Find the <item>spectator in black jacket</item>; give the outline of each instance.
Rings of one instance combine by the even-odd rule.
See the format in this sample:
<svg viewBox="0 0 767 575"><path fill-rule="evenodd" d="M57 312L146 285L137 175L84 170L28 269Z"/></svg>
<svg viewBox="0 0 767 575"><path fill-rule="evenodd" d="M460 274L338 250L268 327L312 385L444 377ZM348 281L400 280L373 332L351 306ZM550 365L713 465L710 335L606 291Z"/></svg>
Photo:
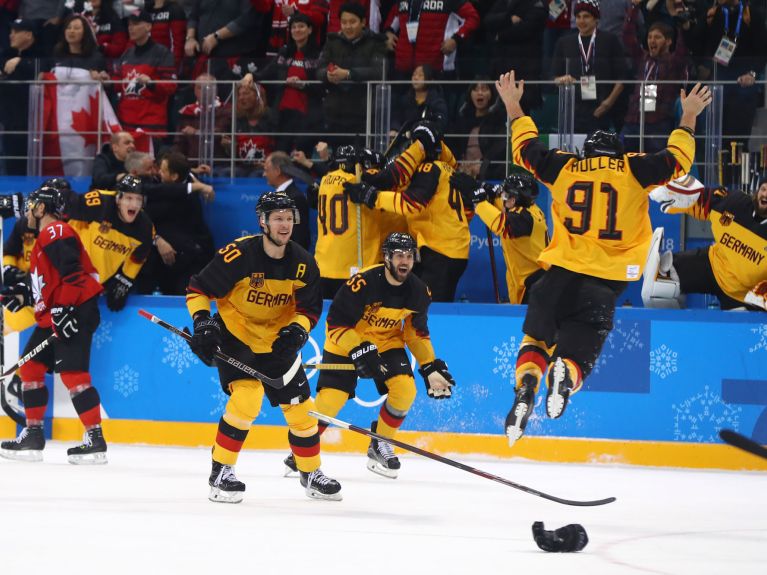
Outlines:
<svg viewBox="0 0 767 575"><path fill-rule="evenodd" d="M481 22L494 49L493 56L494 63L493 78L514 69L517 78L525 80L539 80L542 76L542 41L548 12L542 0L496 0ZM526 84L521 104L526 113L541 105L540 85L535 84Z"/></svg>
<svg viewBox="0 0 767 575"><path fill-rule="evenodd" d="M448 140L448 146L459 162L459 170L482 179L501 179L505 176L506 140L505 108L499 100L495 87L490 81L478 81L470 86L464 103L459 110L457 118L448 131L452 135ZM481 173L483 161L487 166L485 173Z"/></svg>
<svg viewBox="0 0 767 575"><path fill-rule="evenodd" d="M612 129L614 123L622 126L623 110L614 109L624 88L623 81L627 74L627 66L623 48L619 39L609 32L596 32L600 16L598 0L578 0L575 6L577 32L560 38L556 44L552 61L552 74L557 84L576 84L575 123L575 133L589 133L597 129ZM620 117L613 117L619 113Z"/></svg>
<svg viewBox="0 0 767 575"><path fill-rule="evenodd" d="M34 34L34 22L18 19L11 23L10 48L0 54L0 132L5 155L17 157L6 161L5 166L8 175L27 175L27 134L1 134L5 131L27 132L28 128L29 102L29 86L24 84L11 84L4 81L28 81L34 79L39 71L39 54ZM0 174L3 166L0 162Z"/></svg>
<svg viewBox="0 0 767 575"><path fill-rule="evenodd" d="M393 107L391 127L395 132L400 129L406 124L414 125L420 119L427 117L437 122L444 133L448 126L448 106L441 86L435 82L437 75L436 71L427 64L416 66L411 77L411 87L399 100L399 105Z"/></svg>
<svg viewBox="0 0 767 575"><path fill-rule="evenodd" d="M309 209L306 195L300 191L293 181L293 177L289 176L291 168L295 169L290 158L286 153L278 151L271 154L267 157L264 166L264 175L268 184L278 191L285 192L295 203L299 214L300 222L294 225L291 239L306 249L310 250Z"/></svg>
<svg viewBox="0 0 767 575"><path fill-rule="evenodd" d="M112 135L110 144L105 144L99 154L95 157L92 178L91 189L98 189L113 190L117 182L127 173L124 162L128 155L135 150L135 143L132 135L127 132L118 132Z"/></svg>
<svg viewBox="0 0 767 575"><path fill-rule="evenodd" d="M360 4L346 3L340 9L341 32L337 34L329 34L321 55L316 78L325 82L326 94L323 105L326 132L333 134L346 133L361 134L365 132L367 94L366 82L382 79L386 47L384 37L373 33L366 28L366 8ZM332 143L336 146L342 143L354 143L355 137L334 137Z"/></svg>

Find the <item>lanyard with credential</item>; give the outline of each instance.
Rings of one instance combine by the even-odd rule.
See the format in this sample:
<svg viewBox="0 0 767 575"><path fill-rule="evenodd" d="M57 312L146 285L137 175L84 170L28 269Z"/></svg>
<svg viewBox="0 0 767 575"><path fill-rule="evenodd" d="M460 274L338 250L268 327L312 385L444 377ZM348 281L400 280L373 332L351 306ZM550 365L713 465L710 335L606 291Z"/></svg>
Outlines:
<svg viewBox="0 0 767 575"><path fill-rule="evenodd" d="M423 4L423 0L410 0L408 8L408 22L415 22L419 20L420 14L422 10Z"/></svg>
<svg viewBox="0 0 767 575"><path fill-rule="evenodd" d="M588 74L591 67L590 62L595 56L595 47L596 29L595 29L591 38L589 45L588 52L585 51L581 38L581 34L578 34L578 40L582 61L582 65L583 73Z"/></svg>
<svg viewBox="0 0 767 575"><path fill-rule="evenodd" d="M653 73L654 71L654 80L657 80L658 76L659 68L658 63L648 58L645 65L645 81L648 81Z"/></svg>
<svg viewBox="0 0 767 575"><path fill-rule="evenodd" d="M737 42L742 22L743 12L744 10L742 1L739 6L739 12L734 35L733 41ZM729 37L729 7L722 7L724 18L724 32L725 36Z"/></svg>

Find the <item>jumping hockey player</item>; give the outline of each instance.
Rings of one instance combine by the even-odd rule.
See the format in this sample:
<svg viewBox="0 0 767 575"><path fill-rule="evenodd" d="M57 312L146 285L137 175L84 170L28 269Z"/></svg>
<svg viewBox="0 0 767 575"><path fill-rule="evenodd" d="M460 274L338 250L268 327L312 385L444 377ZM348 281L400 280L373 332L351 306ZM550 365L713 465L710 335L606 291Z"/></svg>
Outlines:
<svg viewBox="0 0 767 575"><path fill-rule="evenodd" d="M648 194L656 186L689 171L695 154L694 130L697 117L712 99L709 90L697 84L687 95L683 90L680 97L683 112L679 127L671 133L666 150L653 154L624 154L620 140L615 133L599 131L586 138L583 157L544 146L538 139L538 130L531 118L525 115L519 103L524 91L524 82L516 83L513 71L501 76L496 86L512 123L512 151L515 163L524 167L552 191L553 241L541 253L539 261L550 267L531 289L516 366L516 398L506 420L505 429L511 445L521 437L534 405L535 395L545 371L547 388L546 412L551 419L563 415L571 395L577 392L592 369L612 328L616 300L629 282L640 280L651 240Z"/></svg>
<svg viewBox="0 0 767 575"><path fill-rule="evenodd" d="M29 280L5 286L0 290L4 307L13 310L33 304L37 323L23 353L27 353L55 332L56 340L20 368L27 426L16 439L0 443L0 456L11 459L41 462L45 440L42 427L49 396L44 380L47 371L59 373L62 381L69 391L75 409L86 430L83 443L67 451L69 462L75 464L90 463L105 464L107 447L101 428L100 398L97 389L92 386L89 365L92 336L100 322L97 298L103 289L95 277L97 273L77 234L61 217L65 209L64 193L54 188L44 186L30 194L27 203L27 219L29 226L39 233L31 253Z"/></svg>
<svg viewBox="0 0 767 575"><path fill-rule="evenodd" d="M217 364L222 389L230 397L220 422L212 454L209 500L216 502L240 503L246 486L235 477L234 466L252 423L259 414L264 393L273 407L280 406L289 428L288 439L300 472L300 482L309 498L341 500L341 484L323 474L320 468L320 441L317 421L307 413L315 408L299 352L306 342L322 311L318 266L312 256L290 238L298 214L294 201L282 192L265 192L259 200L255 209L264 235L242 237L224 246L200 273L192 277L188 288L187 307L194 321L194 333L190 345L195 354L210 367L214 364L214 354L217 349L271 377L279 377L292 370L295 374L288 384L278 390L246 376L238 368L222 363ZM217 302L218 315L210 316L212 300Z"/></svg>
<svg viewBox="0 0 767 575"><path fill-rule="evenodd" d="M358 378L373 379L379 394L389 394L380 409L378 419L372 423L370 429L385 437L393 438L403 422L416 396L416 387L409 359L404 349L406 344L422 367L418 370L425 382L428 396L435 399L450 398L455 383L444 361L435 357L428 330L427 315L430 300L428 287L411 272L419 257L416 242L409 234L396 232L390 235L383 244L384 264L375 266L354 275L338 291L328 312L323 362L354 364L356 371L327 370L321 372L317 386L316 404L318 412L333 417L354 396ZM368 451L368 469L385 477L396 478L401 465L389 443L372 439ZM284 462L288 470L296 471L295 462L290 455ZM328 427L320 421L320 431Z"/></svg>

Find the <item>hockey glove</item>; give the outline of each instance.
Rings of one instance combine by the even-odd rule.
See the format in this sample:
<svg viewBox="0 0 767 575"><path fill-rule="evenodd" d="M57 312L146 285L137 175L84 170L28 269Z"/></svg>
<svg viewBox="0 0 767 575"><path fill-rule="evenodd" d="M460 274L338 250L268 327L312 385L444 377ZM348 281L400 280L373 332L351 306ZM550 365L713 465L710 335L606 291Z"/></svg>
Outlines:
<svg viewBox="0 0 767 575"><path fill-rule="evenodd" d="M73 339L79 331L79 323L75 313L75 306L57 306L50 309L53 330L58 339L62 341L67 342Z"/></svg>
<svg viewBox="0 0 767 575"><path fill-rule="evenodd" d="M448 367L444 361L436 358L434 361L424 365L418 370L424 380L427 390L427 394L430 398L437 399L443 399L452 397L452 387L456 384L451 374L447 371Z"/></svg>
<svg viewBox="0 0 767 575"><path fill-rule="evenodd" d="M586 532L582 525L578 524L570 524L556 530L555 531L545 530L543 522L535 522L532 527L533 536L536 543L540 549L549 552L572 552L581 551L588 544L588 537Z"/></svg>
<svg viewBox="0 0 767 575"><path fill-rule="evenodd" d="M365 183L356 183L346 182L343 186L345 191L349 196L352 202L358 204L363 204L372 209L375 207L378 194L378 190L374 187Z"/></svg>
<svg viewBox="0 0 767 575"><path fill-rule="evenodd" d="M663 213L678 213L689 208L697 202L704 187L702 183L689 174L670 182L664 186L657 187L651 191L649 195L650 199L660 204L660 208Z"/></svg>
<svg viewBox="0 0 767 575"><path fill-rule="evenodd" d="M196 314L194 320L194 332L189 343L191 349L204 364L208 366L214 366L214 354L218 349L221 342L221 328L217 319L204 310Z"/></svg>
<svg viewBox="0 0 767 575"><path fill-rule="evenodd" d="M272 352L276 355L293 357L302 349L309 337L307 331L299 324L294 322L279 330L277 339L272 343Z"/></svg>
<svg viewBox="0 0 767 575"><path fill-rule="evenodd" d="M747 293L744 299L744 303L758 307L764 310L767 310L767 281L760 281Z"/></svg>
<svg viewBox="0 0 767 575"><path fill-rule="evenodd" d="M28 274L17 267L12 265L6 265L3 267L2 278L2 285L12 285L18 283L23 282L28 278Z"/></svg>
<svg viewBox="0 0 767 575"><path fill-rule="evenodd" d="M386 368L375 344L366 340L351 350L349 355L356 369L359 378L381 378L386 376L388 370Z"/></svg>
<svg viewBox="0 0 767 575"><path fill-rule="evenodd" d="M437 123L429 121L422 121L411 133L412 140L420 142L424 148L426 161L434 161L438 159L441 153L441 149L442 131L440 127Z"/></svg>
<svg viewBox="0 0 767 575"><path fill-rule="evenodd" d="M464 205L467 207L475 206L480 203L488 200L491 193L494 193L492 185L486 184L480 184L471 176L467 174L459 172L455 172L450 178L450 184L459 191L462 197Z"/></svg>
<svg viewBox="0 0 767 575"><path fill-rule="evenodd" d="M24 307L32 305L32 294L29 284L25 281L20 281L10 285L5 285L0 288L0 297L2 297L2 305L11 312L17 312Z"/></svg>
<svg viewBox="0 0 767 575"><path fill-rule="evenodd" d="M23 194L17 192L9 195L0 196L0 215L3 219L12 217L21 218L25 212L25 206Z"/></svg>
<svg viewBox="0 0 767 575"><path fill-rule="evenodd" d="M130 289L133 287L133 281L118 271L110 278L104 284L108 309L112 311L120 311L125 307Z"/></svg>

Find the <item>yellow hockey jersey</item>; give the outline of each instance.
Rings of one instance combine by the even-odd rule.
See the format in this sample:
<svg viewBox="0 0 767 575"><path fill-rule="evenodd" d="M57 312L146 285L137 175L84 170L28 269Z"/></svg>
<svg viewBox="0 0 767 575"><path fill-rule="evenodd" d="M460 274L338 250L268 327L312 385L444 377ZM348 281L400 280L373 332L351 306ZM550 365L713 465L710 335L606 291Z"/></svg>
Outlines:
<svg viewBox="0 0 767 575"><path fill-rule="evenodd" d="M648 194L652 189L690 171L695 153L695 140L687 130L677 129L670 134L666 150L653 154L624 154L621 158L599 157L581 159L573 154L554 149L550 150L538 140L538 131L531 117L517 118L512 125L512 151L515 163L524 167L551 190L552 200L553 239L538 259L544 264L560 266L575 272L610 280L637 281L641 277L652 235L649 213Z"/></svg>
<svg viewBox="0 0 767 575"><path fill-rule="evenodd" d="M268 256L263 249L263 235L241 237L220 249L205 268L191 278L186 297L187 309L193 317L200 310L210 311L211 299L216 301L219 314L229 332L246 345L255 353L268 353L280 329L294 322L303 326L308 332L315 326L322 311L322 298L317 264L312 256L298 244L292 241L288 243L284 258L277 260Z"/></svg>
<svg viewBox="0 0 767 575"><path fill-rule="evenodd" d="M495 235L500 237L506 269L506 278L510 304L521 304L526 290L525 279L543 267L538 262L539 255L548 243L546 219L541 209L534 204L528 208L516 206L510 210L506 210L501 199L497 198L494 204L487 202L481 202L475 206L476 213Z"/></svg>

